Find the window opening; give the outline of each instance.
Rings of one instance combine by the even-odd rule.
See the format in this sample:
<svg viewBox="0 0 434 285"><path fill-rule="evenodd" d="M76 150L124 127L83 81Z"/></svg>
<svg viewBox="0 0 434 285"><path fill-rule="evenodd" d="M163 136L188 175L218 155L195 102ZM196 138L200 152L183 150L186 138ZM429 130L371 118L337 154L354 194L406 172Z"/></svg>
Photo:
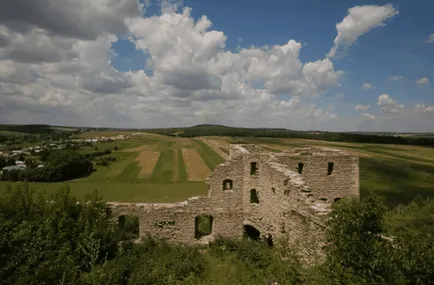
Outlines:
<svg viewBox="0 0 434 285"><path fill-rule="evenodd" d="M334 163L333 162L329 162L328 165L328 174L326 175L331 175L333 171L334 165Z"/></svg>
<svg viewBox="0 0 434 285"><path fill-rule="evenodd" d="M258 195L256 189L251 189L250 192L250 203L253 204L258 204L259 202Z"/></svg>
<svg viewBox="0 0 434 285"><path fill-rule="evenodd" d="M213 221L213 217L210 215L200 215L195 217L195 239L199 239L204 236L210 235L212 233Z"/></svg>

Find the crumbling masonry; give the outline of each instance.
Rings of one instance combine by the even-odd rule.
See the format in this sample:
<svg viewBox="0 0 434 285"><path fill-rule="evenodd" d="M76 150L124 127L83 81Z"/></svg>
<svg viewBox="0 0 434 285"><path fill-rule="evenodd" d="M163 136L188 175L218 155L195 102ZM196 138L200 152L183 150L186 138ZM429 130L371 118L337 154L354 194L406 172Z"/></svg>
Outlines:
<svg viewBox="0 0 434 285"><path fill-rule="evenodd" d="M293 149L280 153L270 153L255 145L230 145L230 159L219 165L207 179L208 189L208 197L193 197L184 202L151 204L147 203L109 203L116 218L127 215L139 215L139 234L141 238L147 234L165 239L169 242L188 244L204 244L219 236L234 238L241 238L248 229L255 228L264 237L275 242L284 238L309 263L322 258L323 252L325 223L334 203L343 197L359 196L359 161L357 157L343 151L325 148L307 148ZM207 236L197 238L195 220L200 215L212 216L212 232Z"/></svg>

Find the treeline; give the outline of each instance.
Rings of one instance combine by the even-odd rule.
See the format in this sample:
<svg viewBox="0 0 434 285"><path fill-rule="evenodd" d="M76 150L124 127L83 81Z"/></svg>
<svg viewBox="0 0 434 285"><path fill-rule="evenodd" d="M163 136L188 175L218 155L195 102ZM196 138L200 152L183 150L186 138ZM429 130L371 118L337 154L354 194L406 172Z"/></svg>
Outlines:
<svg viewBox="0 0 434 285"><path fill-rule="evenodd" d="M26 169L21 169L3 170L1 176L1 180L14 182L15 181L49 182L57 182L70 180L86 176L92 173L93 169L93 165L91 161L79 153L73 150L56 150L58 151L44 152L41 155L41 159L44 163L44 167L37 167L37 164L29 164Z"/></svg>
<svg viewBox="0 0 434 285"><path fill-rule="evenodd" d="M317 140L341 142L369 143L386 144L413 145L424 146L434 146L434 137L404 137L387 135L363 134L336 132L312 132L296 131L284 129L254 128L238 128L215 125L199 125L190 128L178 129L169 129L147 130L148 131L163 135L186 137L211 136L251 137L284 138L296 138Z"/></svg>
<svg viewBox="0 0 434 285"><path fill-rule="evenodd" d="M13 189L9 186L0 198L0 278L2 284L82 284L86 285L149 284L163 285L174 284L238 284L261 285L274 281L284 284L308 284L312 285L347 284L385 284L413 285L432 284L434 277L434 252L432 230L420 229L414 226L391 231L384 221L386 208L381 198L369 194L363 201L343 199L337 203L329 223L327 235L326 258L323 264L305 268L294 252L286 248L280 248L277 243L274 248L269 248L265 243L248 240L233 240L218 238L208 246L196 247L171 245L147 236L140 245L124 240L125 235L112 217L109 209L98 194L94 193L78 200L70 195L69 189L63 189L50 194L37 194L24 183Z"/></svg>
<svg viewBox="0 0 434 285"><path fill-rule="evenodd" d="M48 125L45 125L32 124L28 125L0 125L0 131L6 131L22 133L33 134L42 134L51 133L59 131L56 127Z"/></svg>
<svg viewBox="0 0 434 285"><path fill-rule="evenodd" d="M112 153L110 149L106 149L102 151L97 151L89 153L84 154L85 157L91 159L102 156L107 155Z"/></svg>

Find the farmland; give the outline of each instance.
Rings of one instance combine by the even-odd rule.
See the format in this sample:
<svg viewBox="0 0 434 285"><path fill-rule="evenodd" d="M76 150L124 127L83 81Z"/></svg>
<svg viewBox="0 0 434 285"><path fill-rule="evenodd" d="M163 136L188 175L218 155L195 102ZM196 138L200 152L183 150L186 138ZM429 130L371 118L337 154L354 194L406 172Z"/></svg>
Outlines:
<svg viewBox="0 0 434 285"><path fill-rule="evenodd" d="M428 197L434 196L434 149L428 147L408 146L404 145L370 144L335 142L301 139L275 138L255 138L209 137L185 138L164 136L153 134L147 134L140 136L131 136L125 140L101 143L80 149L81 153L90 153L96 149L100 150L117 148L110 154L117 159L108 166L95 165L96 171L87 177L60 183L30 183L38 190L54 191L60 188L69 186L73 195L82 196L96 189L106 200L113 201L146 202L168 202L181 201L193 196L206 194L207 188L204 181L217 165L225 161L229 154L229 144L250 143L257 144L269 151L280 152L289 147L316 146L334 147L350 151L360 157L360 176L362 197L367 190L372 190L386 197L389 205L394 206L400 203L408 203L417 195ZM99 132L99 136L132 135L127 132ZM8 182L0 182L0 190L4 189ZM88 138L94 133L84 133L81 137Z"/></svg>

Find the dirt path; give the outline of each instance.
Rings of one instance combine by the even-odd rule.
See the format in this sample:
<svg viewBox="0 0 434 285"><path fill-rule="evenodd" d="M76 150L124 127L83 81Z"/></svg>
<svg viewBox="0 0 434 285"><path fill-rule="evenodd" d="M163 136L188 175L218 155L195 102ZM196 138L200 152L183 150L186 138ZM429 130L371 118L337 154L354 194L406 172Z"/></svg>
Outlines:
<svg viewBox="0 0 434 285"><path fill-rule="evenodd" d="M207 165L205 163L202 159L198 152L194 149L182 149L182 152L185 165L188 178L189 181L205 181L207 177L211 172Z"/></svg>
<svg viewBox="0 0 434 285"><path fill-rule="evenodd" d="M152 173L155 166L159 158L160 154L160 152L148 150L144 150L139 154L135 160L141 168L139 175L141 177L149 177Z"/></svg>

